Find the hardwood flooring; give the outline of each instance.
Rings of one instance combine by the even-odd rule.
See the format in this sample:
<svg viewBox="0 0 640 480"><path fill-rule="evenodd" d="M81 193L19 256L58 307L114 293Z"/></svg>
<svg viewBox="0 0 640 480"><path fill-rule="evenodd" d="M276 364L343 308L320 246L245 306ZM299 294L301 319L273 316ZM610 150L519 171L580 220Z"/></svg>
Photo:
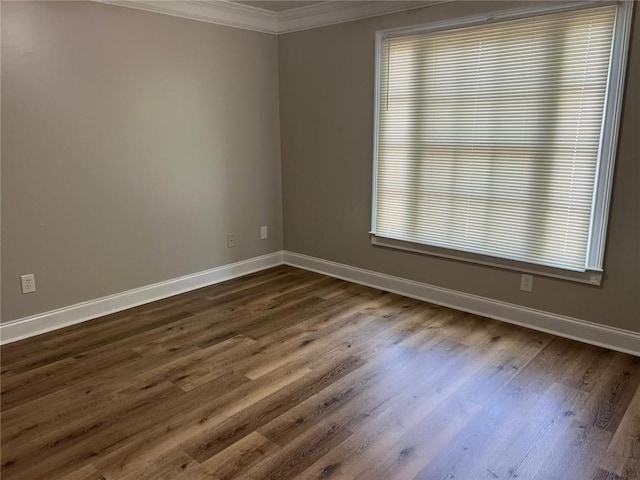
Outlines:
<svg viewBox="0 0 640 480"><path fill-rule="evenodd" d="M283 266L1 347L2 471L2 479L126 480L275 479L359 479L492 480L500 479L563 480L640 480L640 359L626 355Z"/></svg>

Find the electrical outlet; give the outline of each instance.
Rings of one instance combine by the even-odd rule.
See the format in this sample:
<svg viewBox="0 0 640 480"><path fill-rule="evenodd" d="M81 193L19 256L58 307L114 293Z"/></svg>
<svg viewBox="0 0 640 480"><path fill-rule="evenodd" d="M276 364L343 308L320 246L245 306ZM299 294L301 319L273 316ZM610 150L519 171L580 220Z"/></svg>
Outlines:
<svg viewBox="0 0 640 480"><path fill-rule="evenodd" d="M527 292L532 292L533 288L533 276L528 274L523 274L522 273L521 278L520 290Z"/></svg>
<svg viewBox="0 0 640 480"><path fill-rule="evenodd" d="M261 239L267 239L268 237L268 227L266 226L262 226L260 230L261 235Z"/></svg>
<svg viewBox="0 0 640 480"><path fill-rule="evenodd" d="M35 277L34 274L21 275L21 285L23 294L32 293L36 291Z"/></svg>
<svg viewBox="0 0 640 480"><path fill-rule="evenodd" d="M229 233L227 235L227 242L228 248L234 248L236 245L235 234Z"/></svg>

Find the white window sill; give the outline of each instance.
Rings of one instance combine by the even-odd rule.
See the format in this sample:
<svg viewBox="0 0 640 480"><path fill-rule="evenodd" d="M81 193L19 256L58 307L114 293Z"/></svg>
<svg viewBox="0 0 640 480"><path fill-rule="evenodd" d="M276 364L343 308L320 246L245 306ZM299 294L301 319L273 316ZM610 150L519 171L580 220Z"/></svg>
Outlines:
<svg viewBox="0 0 640 480"><path fill-rule="evenodd" d="M371 234L371 241L372 245L408 251L433 256L509 270L561 279L586 284L597 285L601 284L603 272L590 270L584 272L567 270L498 258L460 251L442 248L400 240L392 239Z"/></svg>

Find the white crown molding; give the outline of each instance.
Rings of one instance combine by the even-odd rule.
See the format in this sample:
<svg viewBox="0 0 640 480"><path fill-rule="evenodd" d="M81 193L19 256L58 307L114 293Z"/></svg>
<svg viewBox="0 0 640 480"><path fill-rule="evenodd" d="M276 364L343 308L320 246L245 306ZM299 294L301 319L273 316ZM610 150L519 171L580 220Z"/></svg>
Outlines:
<svg viewBox="0 0 640 480"><path fill-rule="evenodd" d="M594 323L579 319L474 295L384 274L301 254L285 251L283 256L285 264L386 291L494 319L602 347L634 355L640 357L640 333Z"/></svg>
<svg viewBox="0 0 640 480"><path fill-rule="evenodd" d="M333 0L283 11L275 12L226 0L91 0L95 2L141 10L265 33L276 34L288 33L352 21L365 18L421 8L453 0L421 0L406 1L402 0L386 1L361 1L357 2Z"/></svg>
<svg viewBox="0 0 640 480"><path fill-rule="evenodd" d="M280 12L277 17L278 29L278 34L288 33L325 26L353 21L361 19L405 11L421 8L447 2L452 0L410 1L393 0L395 1L366 1L352 2L330 1Z"/></svg>
<svg viewBox="0 0 640 480"><path fill-rule="evenodd" d="M174 16L183 18L265 33L278 34L277 14L266 10L228 1L220 0L213 2L193 0L91 0L96 2Z"/></svg>
<svg viewBox="0 0 640 480"><path fill-rule="evenodd" d="M283 251L273 253L222 266L185 276L115 294L0 324L0 344L6 344L37 335L62 328L172 296L218 283L283 264Z"/></svg>

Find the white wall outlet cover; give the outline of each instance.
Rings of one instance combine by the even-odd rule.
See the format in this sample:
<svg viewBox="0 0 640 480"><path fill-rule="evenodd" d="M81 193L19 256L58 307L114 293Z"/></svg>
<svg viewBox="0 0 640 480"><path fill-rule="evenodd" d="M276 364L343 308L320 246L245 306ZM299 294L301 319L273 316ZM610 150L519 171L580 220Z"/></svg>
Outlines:
<svg viewBox="0 0 640 480"><path fill-rule="evenodd" d="M227 244L228 248L232 248L236 246L235 234L230 233L228 234L227 235Z"/></svg>
<svg viewBox="0 0 640 480"><path fill-rule="evenodd" d="M261 239L267 239L268 237L268 227L266 226L262 226L260 230L261 234Z"/></svg>
<svg viewBox="0 0 640 480"><path fill-rule="evenodd" d="M529 274L523 274L522 273L521 278L520 290L527 292L532 292L533 288L533 276Z"/></svg>
<svg viewBox="0 0 640 480"><path fill-rule="evenodd" d="M35 276L34 274L21 275L21 285L23 294L32 293L36 291Z"/></svg>

